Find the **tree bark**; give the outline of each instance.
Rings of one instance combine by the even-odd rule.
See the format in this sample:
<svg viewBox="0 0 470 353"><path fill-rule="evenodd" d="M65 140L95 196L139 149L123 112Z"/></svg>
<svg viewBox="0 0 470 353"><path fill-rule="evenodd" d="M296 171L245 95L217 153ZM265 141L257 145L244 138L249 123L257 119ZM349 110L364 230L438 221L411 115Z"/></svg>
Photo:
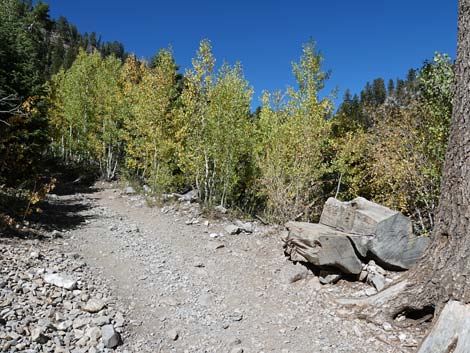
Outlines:
<svg viewBox="0 0 470 353"><path fill-rule="evenodd" d="M470 303L470 91L469 87L470 79L470 0L459 0L457 59L455 65L455 88L450 137L443 174L443 182L441 188L441 195L436 218L436 223L430 245L424 255L417 264L409 273L407 281L408 286L402 298L398 298L395 307L397 312L406 308L420 309L429 305L440 311L443 305L450 300L456 300L465 303Z"/></svg>

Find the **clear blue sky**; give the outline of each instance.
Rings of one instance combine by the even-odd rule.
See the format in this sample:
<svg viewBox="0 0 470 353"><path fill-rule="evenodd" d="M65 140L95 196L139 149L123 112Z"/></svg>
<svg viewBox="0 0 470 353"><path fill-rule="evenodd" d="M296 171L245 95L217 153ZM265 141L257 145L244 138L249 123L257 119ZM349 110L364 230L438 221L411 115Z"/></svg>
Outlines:
<svg viewBox="0 0 470 353"><path fill-rule="evenodd" d="M255 89L253 106L257 106L263 89L272 90L292 85L291 62L298 59L301 53L301 44L313 38L325 58L324 67L333 71L326 91L338 87L341 98L346 88L357 94L366 83L377 77L387 79L405 76L409 68L419 68L425 59L430 59L435 51L446 52L454 59L456 50L457 0L292 0L288 1L272 0L231 1L215 0L132 1L90 0L71 1L61 0L48 0L53 18L63 15L76 25L81 32L97 32L106 40L120 40L128 52L133 52L139 57L151 57L158 49L172 45L177 62L184 68L189 66L201 39L206 38L211 40L218 64L225 60L233 64L237 59L242 63L246 77Z"/></svg>

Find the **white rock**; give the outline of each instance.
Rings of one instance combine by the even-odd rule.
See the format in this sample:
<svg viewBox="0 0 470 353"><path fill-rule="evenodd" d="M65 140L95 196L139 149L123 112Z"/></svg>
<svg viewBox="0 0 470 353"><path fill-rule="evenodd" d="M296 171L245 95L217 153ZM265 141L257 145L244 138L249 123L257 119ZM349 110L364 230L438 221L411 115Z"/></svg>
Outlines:
<svg viewBox="0 0 470 353"><path fill-rule="evenodd" d="M176 341L179 337L179 333L177 329L172 329L168 331L167 332L167 337L171 340Z"/></svg>
<svg viewBox="0 0 470 353"><path fill-rule="evenodd" d="M85 334L88 338L89 337L92 342L96 342L100 339L102 334L100 329L97 327L92 327L88 329L87 330Z"/></svg>
<svg viewBox="0 0 470 353"><path fill-rule="evenodd" d="M76 280L69 276L64 274L56 273L46 273L43 278L46 283L51 284L55 286L69 290L72 290L76 288L77 284Z"/></svg>
<svg viewBox="0 0 470 353"><path fill-rule="evenodd" d="M386 278L381 275L377 273L376 274L372 274L368 276L368 281L378 290L376 291L381 291L385 286L386 282L385 279Z"/></svg>
<svg viewBox="0 0 470 353"><path fill-rule="evenodd" d="M220 205L217 206L213 208L218 212L222 213L223 214L227 214L228 210L224 207Z"/></svg>
<svg viewBox="0 0 470 353"><path fill-rule="evenodd" d="M230 224L225 227L225 230L227 233L232 235L240 233L241 229L239 226L232 224Z"/></svg>
<svg viewBox="0 0 470 353"><path fill-rule="evenodd" d="M129 186L130 187L126 187L124 190L125 194L129 194L128 195L136 193L135 192L135 191L133 187Z"/></svg>
<svg viewBox="0 0 470 353"><path fill-rule="evenodd" d="M95 313L101 311L106 305L104 302L98 299L94 299L92 298L87 302L83 308L84 311L91 313Z"/></svg>

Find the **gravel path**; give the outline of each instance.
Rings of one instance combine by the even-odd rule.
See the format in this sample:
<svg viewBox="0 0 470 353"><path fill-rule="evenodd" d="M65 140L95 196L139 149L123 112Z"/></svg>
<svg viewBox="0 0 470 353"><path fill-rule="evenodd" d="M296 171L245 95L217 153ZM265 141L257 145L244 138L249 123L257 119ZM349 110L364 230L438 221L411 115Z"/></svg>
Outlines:
<svg viewBox="0 0 470 353"><path fill-rule="evenodd" d="M386 353L411 352L416 346L417 331L396 330L386 323L380 326L356 318L349 309L336 305L333 299L348 296L363 296L368 287L365 283L341 281L334 285L321 285L316 277L302 266L290 263L284 258L279 231L255 223L255 232L229 235L226 231L227 219L209 220L202 216L197 204L186 202L173 202L164 207L149 207L141 196L129 195L109 184L100 184L97 192L52 197L57 206L74 207L75 212L63 212L77 222L77 226L63 231L63 238L40 243L20 241L13 244L0 243L4 267L1 273L7 273L6 287L0 290L0 351L22 351L13 347L33 347L28 352L53 352L78 353L110 351L104 343L104 323L122 335L123 344L116 348L116 352L215 352L246 353L277 352L284 353L343 352L358 353L382 352ZM44 303L36 301L44 311L43 317L57 316L56 305L46 298L63 298L59 303L70 301L59 316L63 320L84 320L89 324L79 331L72 324L62 333L50 325L43 329L44 336L51 338L43 345L28 336L35 310L25 325L26 333L18 338L16 326L23 319L16 315L11 303L23 303L32 300L27 290L21 299L18 287L25 287L22 274L41 267L30 276L33 285L44 286ZM57 269L78 278L79 290L73 292L45 283L43 277L53 263ZM95 314L84 311L87 301L96 297L108 304ZM30 255L35 246L42 256ZM62 344L63 348L54 347L55 343ZM2 345L2 339L9 341ZM78 272L76 262L80 264Z"/></svg>
<svg viewBox="0 0 470 353"><path fill-rule="evenodd" d="M334 304L334 297L364 293L364 284L342 281L336 285L320 286L317 276L305 276L305 267L285 261L279 235L263 228L252 234L242 234L211 238L216 234L224 234L223 221L209 222L200 216L195 204L184 203L171 207L147 207L141 197L123 194L117 189L105 188L88 198L94 206L84 214L90 217L87 226L71 232L70 249L79 252L101 277L105 278L126 311L130 322L129 332L123 348L133 352L353 352L404 352L416 343L407 332L394 332L357 319L347 310ZM196 224L187 225L194 219L199 219Z"/></svg>

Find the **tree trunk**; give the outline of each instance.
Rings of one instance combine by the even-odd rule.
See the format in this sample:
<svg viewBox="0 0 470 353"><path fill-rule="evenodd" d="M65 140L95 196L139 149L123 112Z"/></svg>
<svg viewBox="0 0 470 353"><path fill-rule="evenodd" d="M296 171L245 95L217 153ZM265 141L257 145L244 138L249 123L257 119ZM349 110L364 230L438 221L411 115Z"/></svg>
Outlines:
<svg viewBox="0 0 470 353"><path fill-rule="evenodd" d="M444 168L440 201L436 218L436 223L430 246L415 267L409 272L407 289L400 298L396 298L395 307L396 313L408 308L417 309L433 307L440 311L443 305L450 300L455 300L464 303L470 303L470 124L470 92L469 88L470 78L470 0L459 0L458 40L457 57L455 67L455 90L450 137Z"/></svg>

